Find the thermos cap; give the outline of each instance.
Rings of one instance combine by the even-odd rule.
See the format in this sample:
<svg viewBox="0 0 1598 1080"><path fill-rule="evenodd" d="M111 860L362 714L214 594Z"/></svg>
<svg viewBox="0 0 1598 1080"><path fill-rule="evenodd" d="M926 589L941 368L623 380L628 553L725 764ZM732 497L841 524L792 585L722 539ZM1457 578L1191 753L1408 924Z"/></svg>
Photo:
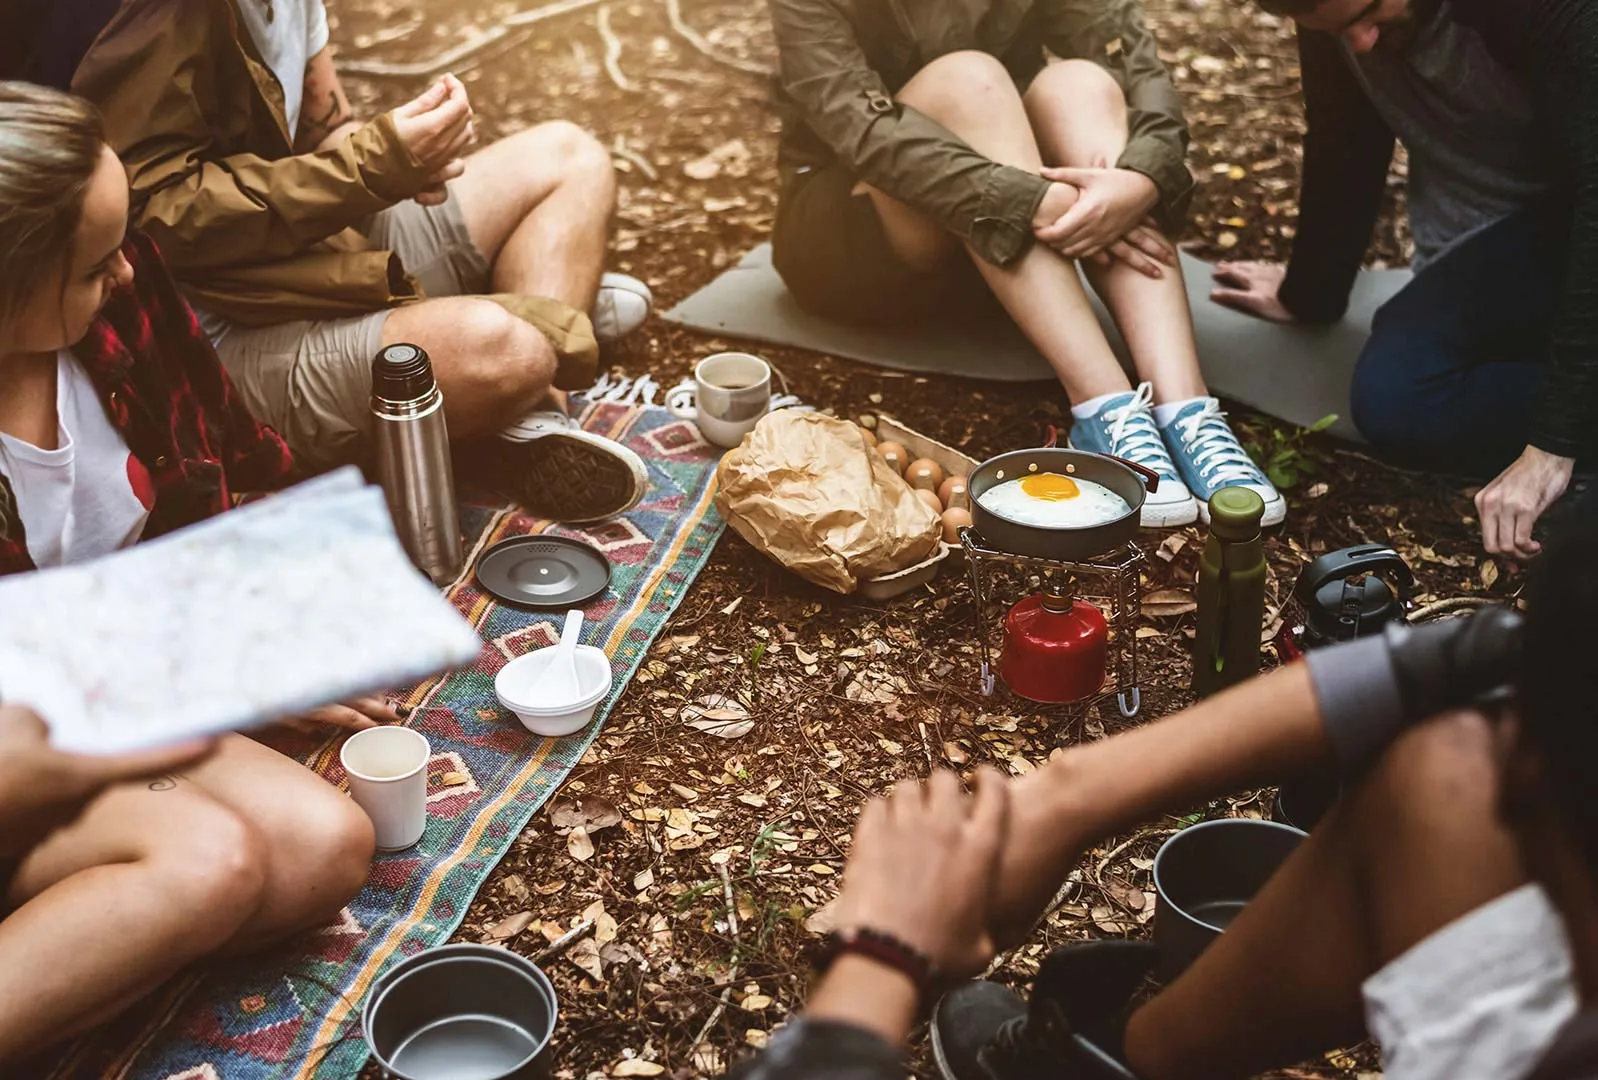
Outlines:
<svg viewBox="0 0 1598 1080"><path fill-rule="evenodd" d="M1224 540L1250 541L1259 535L1265 507L1262 497L1252 489L1234 486L1223 488L1215 492L1209 500L1211 519L1210 526L1212 534Z"/></svg>
<svg viewBox="0 0 1598 1080"><path fill-rule="evenodd" d="M392 402L410 402L424 398L434 391L436 384L428 354L417 345L398 343L383 348L374 361L372 371L372 397Z"/></svg>

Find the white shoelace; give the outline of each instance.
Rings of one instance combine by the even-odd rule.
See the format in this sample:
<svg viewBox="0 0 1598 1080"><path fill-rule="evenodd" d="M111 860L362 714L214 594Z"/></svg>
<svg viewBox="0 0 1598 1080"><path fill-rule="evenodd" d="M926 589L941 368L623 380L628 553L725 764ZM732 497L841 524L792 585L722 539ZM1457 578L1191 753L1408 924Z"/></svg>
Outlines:
<svg viewBox="0 0 1598 1080"><path fill-rule="evenodd" d="M1102 415L1110 424L1109 434L1112 453L1153 469L1165 476L1175 476L1172 462L1152 416L1153 387L1151 383L1145 382L1139 385L1132 399L1124 405L1105 411Z"/></svg>
<svg viewBox="0 0 1598 1080"><path fill-rule="evenodd" d="M1260 470L1240 444L1227 423L1217 401L1209 399L1202 410L1177 420L1175 424L1185 452L1191 455L1201 477L1217 486L1233 483L1259 483L1265 480Z"/></svg>

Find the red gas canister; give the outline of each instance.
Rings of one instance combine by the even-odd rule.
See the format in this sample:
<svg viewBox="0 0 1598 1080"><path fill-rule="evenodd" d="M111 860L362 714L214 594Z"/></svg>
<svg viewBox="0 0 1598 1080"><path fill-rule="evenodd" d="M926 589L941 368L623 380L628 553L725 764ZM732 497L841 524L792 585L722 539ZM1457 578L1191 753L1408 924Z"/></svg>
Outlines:
<svg viewBox="0 0 1598 1080"><path fill-rule="evenodd" d="M999 667L1001 677L1015 694L1041 703L1067 703L1081 700L1097 693L1105 680L1108 632L1105 616L1092 603L1046 592L1026 598L1014 606L1005 618L1005 639Z"/></svg>

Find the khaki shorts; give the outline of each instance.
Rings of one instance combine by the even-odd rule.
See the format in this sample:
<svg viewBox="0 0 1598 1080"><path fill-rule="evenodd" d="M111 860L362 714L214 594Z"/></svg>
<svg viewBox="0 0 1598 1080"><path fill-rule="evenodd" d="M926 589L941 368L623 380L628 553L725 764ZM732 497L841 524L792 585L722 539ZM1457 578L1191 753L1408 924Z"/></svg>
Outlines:
<svg viewBox="0 0 1598 1080"><path fill-rule="evenodd" d="M1561 918L1540 886L1526 885L1475 910L1424 939L1367 980L1363 987L1369 1031L1381 1046L1386 1080L1521 1080L1536 1066L1578 1008L1569 944Z"/></svg>
<svg viewBox="0 0 1598 1080"><path fill-rule="evenodd" d="M371 365L382 344L382 332L388 310L359 317L324 321L297 321L265 327L228 326L215 345L222 361L251 411L282 434L304 466L318 469L360 458L367 429ZM441 205L426 207L407 200L368 219L361 231L378 248L394 251L428 297L478 295L489 291L490 263L469 237L457 192Z"/></svg>

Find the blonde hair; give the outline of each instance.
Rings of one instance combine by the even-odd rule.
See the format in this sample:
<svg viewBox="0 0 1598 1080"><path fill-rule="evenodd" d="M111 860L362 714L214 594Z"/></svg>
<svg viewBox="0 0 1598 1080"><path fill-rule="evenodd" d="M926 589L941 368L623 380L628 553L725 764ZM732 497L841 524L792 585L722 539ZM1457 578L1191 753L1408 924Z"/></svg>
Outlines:
<svg viewBox="0 0 1598 1080"><path fill-rule="evenodd" d="M13 323L39 287L41 271L59 274L63 285L88 188L102 158L105 141L102 120L92 105L78 97L23 82L0 81L0 331Z"/></svg>

